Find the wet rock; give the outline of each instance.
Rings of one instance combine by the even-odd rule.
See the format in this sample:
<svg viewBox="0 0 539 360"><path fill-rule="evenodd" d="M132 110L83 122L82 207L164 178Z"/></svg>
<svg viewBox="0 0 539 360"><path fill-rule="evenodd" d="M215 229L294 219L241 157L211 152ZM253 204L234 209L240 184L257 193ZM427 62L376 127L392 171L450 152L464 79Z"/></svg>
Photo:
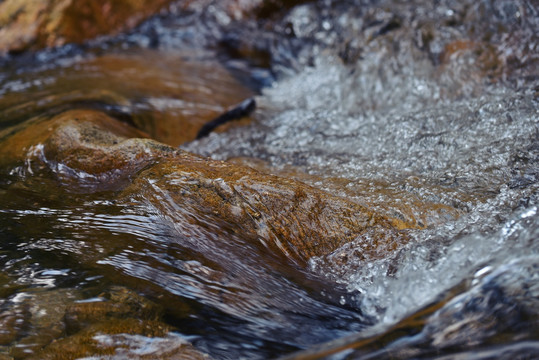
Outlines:
<svg viewBox="0 0 539 360"><path fill-rule="evenodd" d="M10 305L5 311L0 314L0 345L10 345L10 355L16 358L23 358L32 353L47 345L52 341L62 335L65 329L63 318L67 304L77 297L76 292L70 290L58 289L50 291L41 289L34 291L22 292L8 299L6 305Z"/></svg>
<svg viewBox="0 0 539 360"><path fill-rule="evenodd" d="M0 353L0 358L33 359L73 359L85 356L114 355L132 359L151 359L156 357L164 359L208 359L208 356L198 351L185 339L170 333L171 328L159 320L161 311L157 305L128 289L121 287L112 287L101 295L100 301L77 301L80 294L67 290L37 291L18 294L16 302L8 309L0 313L0 345L9 345L9 355ZM66 331L69 336L62 338Z"/></svg>
<svg viewBox="0 0 539 360"><path fill-rule="evenodd" d="M4 311L0 313L0 345L8 345L17 339L22 334L27 316L27 309L23 308L13 309L9 311Z"/></svg>
<svg viewBox="0 0 539 360"><path fill-rule="evenodd" d="M139 319L156 321L160 318L162 310L156 304L137 294L123 287L114 287L93 301L74 302L67 307L65 315L65 320L67 332L72 334L91 325L111 319L134 318Z"/></svg>
<svg viewBox="0 0 539 360"><path fill-rule="evenodd" d="M227 160L232 163L253 168L261 172L275 175L280 177L293 179L317 188L322 188L329 193L352 200L372 209L376 212L410 225L415 228L426 228L438 225L450 220L456 220L463 213L458 208L456 198L460 197L464 198L463 194L457 194L439 186L433 186L418 177L410 176L396 186L392 186L386 182L374 181L367 179L361 179L351 180L344 177L330 176L325 177L303 171L295 166L273 167L267 162L259 159L243 157L235 157ZM450 197L455 202L455 206L449 206L441 203L442 197ZM430 192L430 199L422 199L417 196L417 191ZM374 195L371 198L368 194Z"/></svg>
<svg viewBox="0 0 539 360"><path fill-rule="evenodd" d="M121 358L138 359L209 359L208 356L198 351L185 340L177 336L169 334L170 328L161 322L129 318L127 319L118 319L105 321L91 326L76 334L54 342L38 353L28 359L72 359L91 356L110 356L115 355Z"/></svg>
<svg viewBox="0 0 539 360"><path fill-rule="evenodd" d="M65 316L65 320L68 334L73 334L90 325L102 321L106 318L116 317L120 318L131 313L131 309L127 304L117 303L113 303L100 299L95 301L75 303L68 307Z"/></svg>
<svg viewBox="0 0 539 360"><path fill-rule="evenodd" d="M31 79L15 77L14 82L23 81L19 91L8 90L0 98L0 108L3 114L3 121L21 122L37 114L56 113L64 109L71 109L79 107L103 111L146 132L152 138L173 146L195 139L197 133L203 125L230 107L254 95L252 91L244 86L236 79L217 61L208 59L207 55L190 52L167 52L154 49L132 49L128 51L81 59L66 66L46 68L33 73Z"/></svg>
<svg viewBox="0 0 539 360"><path fill-rule="evenodd" d="M144 134L120 122L115 121L103 114L96 111L74 110L59 115L49 120L37 119L29 124L23 124L20 129L11 129L3 134L7 137L0 146L4 155L0 163L25 162L24 170L17 169L13 171L32 173L41 169L45 166L54 170L60 180L68 182L77 179L81 181L83 186L90 186L97 183L105 183L113 185L125 178L127 169L135 170L145 166L151 159L151 146L162 148L160 144L147 140L139 140L133 143L125 136L144 136ZM114 148L123 153L123 159L118 162L104 155L103 149ZM101 132L101 128L109 128L111 132ZM146 141L149 145L143 145ZM38 163L33 162L38 159Z"/></svg>
<svg viewBox="0 0 539 360"><path fill-rule="evenodd" d="M131 184L121 197L125 199L138 199L144 202L148 201L167 216L188 224L192 221L171 213L159 192L164 191L175 205L211 222L225 223L255 243L261 243L278 253L283 253L290 259L303 265L310 257L327 255L345 243L367 236L365 251L373 254L380 245L389 250L394 250L407 241L407 236L397 230L414 226L399 220L382 216L363 206L323 192L297 181L264 174L247 167L206 159L159 143L152 140L125 137L136 134L117 121L102 114L94 112L70 111L57 116L51 122L38 125L50 132L38 132L38 139L30 140L22 146L22 139L29 139L22 132L17 133L5 142L18 145L11 148L15 156L27 155L26 163L39 163L53 172L61 182L73 190L82 188L89 192L120 187L131 179Z"/></svg>
<svg viewBox="0 0 539 360"><path fill-rule="evenodd" d="M148 359L157 357L164 359L207 359L208 357L195 349L190 343L178 336L170 333L171 328L167 325L160 321L161 309L157 305L127 288L114 286L92 301L78 301L67 306L64 319L69 336L51 343L41 351L36 353L30 358L41 359L71 359L85 356L112 355L136 359Z"/></svg>
<svg viewBox="0 0 539 360"><path fill-rule="evenodd" d="M198 9L211 6L221 11L234 21L257 18L258 19L264 19L274 17L279 14L281 15L291 8L299 4L311 2L315 2L312 0L291 0L287 1L279 0L221 0L217 1L213 0L199 0L197 1L190 1L185 4L185 8L192 11L196 11Z"/></svg>
<svg viewBox="0 0 539 360"><path fill-rule="evenodd" d="M2 160L5 164L10 159L14 161L19 161L24 160L27 156L30 148L38 144L42 144L46 141L52 141L56 138L64 136L65 143L61 147L65 147L73 143L77 139L82 142L89 139L93 136L97 136L94 146L101 146L112 145L116 141L130 137L145 137L145 134L129 126L118 121L113 120L104 114L99 112L86 110L73 110L58 115L48 119L45 117L38 117L16 126L5 130L0 133L0 148L3 155ZM103 128L109 128L111 132L103 132L97 130ZM74 133L75 129L78 125L81 129L80 132Z"/></svg>
<svg viewBox="0 0 539 360"><path fill-rule="evenodd" d="M68 181L72 178L79 179L83 184L88 182L85 178L89 178L90 183L114 184L125 179L153 161L155 156L170 150L155 141L144 139L133 140L120 137L110 132L102 132L100 127L94 123L82 121L74 114L67 114L72 121L65 123L44 143L42 154L37 147L38 153L53 171L64 181ZM109 149L113 149L114 156L110 156Z"/></svg>
<svg viewBox="0 0 539 360"><path fill-rule="evenodd" d="M393 249L406 241L406 236L396 230L410 226L395 219L387 218L377 214L365 207L328 194L299 182L261 173L249 168L240 167L220 161L213 161L197 157L187 153L182 153L169 161L155 165L141 173L129 188L124 192L124 196L150 202L165 214L179 221L190 220L168 211L170 204L161 200L163 192L167 194L166 198L176 206L189 209L197 217L211 221L228 223L238 232L255 243L260 242L277 253L281 253L301 264L313 256L324 256L346 243L370 234L373 240L364 251L375 252L380 242L392 244Z"/></svg>
<svg viewBox="0 0 539 360"><path fill-rule="evenodd" d="M10 296L14 293L20 290L22 286L19 284L6 274L2 272L0 272L0 299L4 299L9 297Z"/></svg>
<svg viewBox="0 0 539 360"><path fill-rule="evenodd" d="M51 0L46 1L24 0L6 0L0 4L0 52L17 52L29 49L35 49L72 43L80 43L98 36L114 34L132 28L167 4L171 0L143 1L134 1L130 0L114 1L107 0L91 1Z"/></svg>
<svg viewBox="0 0 539 360"><path fill-rule="evenodd" d="M129 0L113 1L109 0L89 1L57 0L38 1L32 0L6 0L0 4L0 54L10 52L14 53L29 50L35 50L47 47L59 46L69 43L81 43L105 35L115 35L123 31L130 30L152 15L164 9L172 0L159 0L155 1L143 0ZM195 1L180 1L175 3L173 7L189 12L211 7L221 15L221 19L217 20L226 24L232 20L237 21L242 21L248 18L267 18L306 1L256 0L257 1L232 0L222 1L199 0Z"/></svg>

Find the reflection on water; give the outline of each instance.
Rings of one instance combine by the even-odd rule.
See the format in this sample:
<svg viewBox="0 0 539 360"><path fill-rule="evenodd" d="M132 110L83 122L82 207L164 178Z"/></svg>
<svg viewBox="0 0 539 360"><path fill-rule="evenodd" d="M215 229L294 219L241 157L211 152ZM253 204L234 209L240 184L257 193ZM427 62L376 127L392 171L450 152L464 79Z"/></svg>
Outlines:
<svg viewBox="0 0 539 360"><path fill-rule="evenodd" d="M416 3L356 1L303 2L276 11L271 4L236 23L222 2L206 7L196 2L184 13L173 5L169 14L154 18L130 34L97 41L85 47L67 47L2 60L0 71L0 141L6 149L0 160L0 358L51 358L70 349L67 358L197 358L269 358L288 355L292 358L318 358L332 354L348 359L467 358L532 358L539 350L539 232L538 198L539 142L537 87L537 10L530 1ZM100 110L158 140L204 156L248 166L308 184L336 203L296 209L314 209L311 213L287 216L316 224L319 215L344 216L340 201L349 201L404 225L405 243L382 238L373 229L353 238L342 228L339 238L351 239L328 252L295 262L285 255L290 244L277 243L277 252L246 222L234 223L215 208L201 210L198 196L183 196L184 189L213 190L218 199L234 185L235 206L266 199L268 205L247 214L262 228L277 203L282 214L288 209L287 199L311 198L285 192L291 180L265 184L205 173L203 167L158 178L151 173L165 160L152 158L129 174L99 178L60 162L54 164L45 157L46 118L72 108ZM252 85L268 85L257 98L258 107L253 120L192 142L203 123L252 94ZM36 143L15 156L15 135L26 126L39 129ZM130 193L123 187L142 183L152 190ZM209 181L201 186L196 175Z"/></svg>

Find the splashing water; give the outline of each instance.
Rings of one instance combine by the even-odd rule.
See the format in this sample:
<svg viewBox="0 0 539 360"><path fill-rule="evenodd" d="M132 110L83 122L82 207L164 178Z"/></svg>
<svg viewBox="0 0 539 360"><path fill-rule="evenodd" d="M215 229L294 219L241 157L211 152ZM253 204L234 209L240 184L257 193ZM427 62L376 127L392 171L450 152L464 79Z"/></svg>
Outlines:
<svg viewBox="0 0 539 360"><path fill-rule="evenodd" d="M526 316L537 319L537 292L532 284L538 265L537 224L539 117L536 76L515 86L509 82L489 82L480 75L482 65L464 49L449 55L453 60L441 66L419 50L406 30L397 30L391 39L371 39L359 60L347 64L326 50L314 53L314 64L264 90L260 98L259 121L251 126L189 144L184 148L218 159L233 159L277 173L295 177L323 190L367 204L386 214L416 221L427 229L410 231L415 240L382 259L366 258L362 252L364 239L347 244L329 255L310 259L310 269L346 286L353 296L352 302L385 329L421 309L440 300L447 292L460 286L471 287L454 302L472 302L490 296L489 304L501 302L500 308L509 323L521 321L522 313L511 313L513 305L523 309L526 314L521 325L532 324ZM446 323L440 323L436 315L429 319L424 332L439 333L431 343L432 348L443 348L452 342L443 330L450 322L463 348L481 344L484 338L470 337L465 325L459 325L457 318L469 319L494 316L487 308L470 308L468 313L453 312L454 303L450 302L441 309ZM511 305L503 305L504 298L490 295L491 284L475 285L486 274L499 278L501 288L510 287ZM323 11L307 5L289 14L292 27L302 23L302 17ZM490 330L481 328L479 337L506 330L495 324ZM534 324L522 338L536 339L537 328ZM322 28L306 30L312 37L324 33L324 23L318 23ZM536 47L536 36L522 41L523 46ZM434 210L427 205L433 202L447 207ZM250 158L262 159L264 163L249 162ZM361 357L366 354L359 351L353 356ZM403 352L402 358L416 354Z"/></svg>

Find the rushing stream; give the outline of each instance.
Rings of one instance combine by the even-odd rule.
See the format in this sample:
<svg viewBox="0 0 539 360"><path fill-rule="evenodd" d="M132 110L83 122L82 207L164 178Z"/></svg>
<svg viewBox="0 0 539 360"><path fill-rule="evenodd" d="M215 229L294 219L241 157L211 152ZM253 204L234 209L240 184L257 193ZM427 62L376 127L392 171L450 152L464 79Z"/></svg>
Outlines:
<svg viewBox="0 0 539 360"><path fill-rule="evenodd" d="M539 355L539 8L535 1L377 1L373 0L266 2L251 13L235 14L224 3L206 0L184 7L174 4L129 33L32 53L12 54L0 58L0 359L178 359L336 358L341 359L534 359ZM201 126L230 107L253 95L258 106L250 118L226 124L202 139L194 140Z"/></svg>

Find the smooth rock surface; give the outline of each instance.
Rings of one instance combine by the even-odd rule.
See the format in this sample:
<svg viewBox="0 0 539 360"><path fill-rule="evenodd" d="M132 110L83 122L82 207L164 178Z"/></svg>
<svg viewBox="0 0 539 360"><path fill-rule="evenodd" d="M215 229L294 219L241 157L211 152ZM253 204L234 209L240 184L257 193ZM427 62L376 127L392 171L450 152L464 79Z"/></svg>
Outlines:
<svg viewBox="0 0 539 360"><path fill-rule="evenodd" d="M94 1L52 0L43 1L27 0L7 0L0 3L0 54L8 52L18 52L30 49L36 49L62 45L68 43L80 43L101 35L112 35L134 27L147 17L155 13L171 0L157 0L153 1L139 0L123 0L119 1L103 0Z"/></svg>
<svg viewBox="0 0 539 360"><path fill-rule="evenodd" d="M58 115L51 120L31 125L4 140L3 146L11 151L9 158L23 160L27 163L47 168L52 171L60 182L73 190L94 191L118 188L130 183L119 199L139 199L144 202L149 202L165 216L182 223L191 221L168 208L169 202L210 222L225 223L255 243L261 242L269 248L303 265L310 257L327 255L347 242L360 241L365 245L363 251L371 256L381 250L393 251L406 242L407 235L398 230L415 226L403 221L382 216L363 206L329 194L297 181L264 174L248 167L203 158L148 139L131 138L141 133L101 113L92 111L74 110ZM162 199L164 191L167 195L167 202Z"/></svg>
<svg viewBox="0 0 539 360"><path fill-rule="evenodd" d="M245 99L253 96L253 92L230 74L219 62L209 58L211 53L200 51L165 52L154 49L139 49L131 51L121 51L100 55L81 57L57 67L40 67L33 69L31 77L17 77L18 68L13 68L8 78L0 86L0 108L3 114L1 122L20 122L37 115L46 117L60 112L64 109L83 108L103 111L133 125L158 141L174 146L195 139L197 133L204 124ZM233 124L225 124L220 131Z"/></svg>

